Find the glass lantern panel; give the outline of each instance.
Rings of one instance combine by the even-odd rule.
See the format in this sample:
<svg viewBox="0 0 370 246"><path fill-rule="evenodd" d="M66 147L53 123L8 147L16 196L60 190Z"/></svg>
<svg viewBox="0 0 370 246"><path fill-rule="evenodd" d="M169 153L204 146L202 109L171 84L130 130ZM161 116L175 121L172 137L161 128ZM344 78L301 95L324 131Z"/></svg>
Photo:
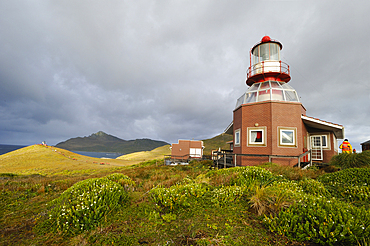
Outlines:
<svg viewBox="0 0 370 246"><path fill-rule="evenodd" d="M248 90L249 91L253 91L258 90L260 83L256 83L252 85Z"/></svg>
<svg viewBox="0 0 370 246"><path fill-rule="evenodd" d="M283 95L283 91L281 90L272 90L272 93L271 100L275 100L282 101L284 100Z"/></svg>
<svg viewBox="0 0 370 246"><path fill-rule="evenodd" d="M260 55L261 59L260 61L263 61L270 60L269 53L269 43L263 43L265 44L261 44L259 48L260 48L260 52L259 57Z"/></svg>
<svg viewBox="0 0 370 246"><path fill-rule="evenodd" d="M236 108L237 108L243 104L244 102L245 94L243 94L237 101L235 109Z"/></svg>
<svg viewBox="0 0 370 246"><path fill-rule="evenodd" d="M251 93L247 93L245 103L249 103L257 101L256 100L256 94L258 93L254 92L249 92Z"/></svg>
<svg viewBox="0 0 370 246"><path fill-rule="evenodd" d="M270 88L269 81L265 82L264 81L261 85L260 90Z"/></svg>
<svg viewBox="0 0 370 246"><path fill-rule="evenodd" d="M253 50L252 55L253 61L252 59L253 65L254 65L258 63L259 61L260 63L259 54L259 46L257 47Z"/></svg>
<svg viewBox="0 0 370 246"><path fill-rule="evenodd" d="M286 99L286 101L291 101L295 102L299 101L297 96L295 92L296 91L285 91Z"/></svg>
<svg viewBox="0 0 370 246"><path fill-rule="evenodd" d="M258 99L259 103L261 101L266 101L271 99L270 93L270 89L265 89L267 90L260 90L258 94Z"/></svg>
<svg viewBox="0 0 370 246"><path fill-rule="evenodd" d="M278 82L276 81L270 81L271 87L272 88L277 88L281 89L281 88Z"/></svg>
<svg viewBox="0 0 370 246"><path fill-rule="evenodd" d="M283 90L284 89L294 90L293 87L292 87L286 83L282 83Z"/></svg>
<svg viewBox="0 0 370 246"><path fill-rule="evenodd" d="M270 60L280 61L278 60L280 60L280 46L276 43L270 43Z"/></svg>

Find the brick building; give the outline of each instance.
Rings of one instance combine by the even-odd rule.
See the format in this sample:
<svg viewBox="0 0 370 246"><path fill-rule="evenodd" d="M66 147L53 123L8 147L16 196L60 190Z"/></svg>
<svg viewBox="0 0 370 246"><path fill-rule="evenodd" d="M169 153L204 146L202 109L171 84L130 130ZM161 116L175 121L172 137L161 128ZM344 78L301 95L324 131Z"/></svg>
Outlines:
<svg viewBox="0 0 370 246"><path fill-rule="evenodd" d="M202 158L203 154L203 150L204 146L203 145L203 141L185 140L178 140L178 143L172 144L171 147L171 157L174 159L181 159L198 158Z"/></svg>
<svg viewBox="0 0 370 246"><path fill-rule="evenodd" d="M362 143L361 142L362 150L363 151L370 150L370 140Z"/></svg>
<svg viewBox="0 0 370 246"><path fill-rule="evenodd" d="M344 126L307 116L305 108L300 101L297 92L287 83L291 80L289 65L281 61L280 57L281 43L266 36L250 50L250 66L248 70L246 84L250 87L237 101L233 114L233 121L224 132L234 135L232 146L235 161L240 165L257 165L269 161L285 165L296 165L299 159L305 161L312 160L318 162L329 162L330 158L337 153L338 148L337 139L344 139ZM303 157L298 158L301 154L308 153L309 149L311 152Z"/></svg>

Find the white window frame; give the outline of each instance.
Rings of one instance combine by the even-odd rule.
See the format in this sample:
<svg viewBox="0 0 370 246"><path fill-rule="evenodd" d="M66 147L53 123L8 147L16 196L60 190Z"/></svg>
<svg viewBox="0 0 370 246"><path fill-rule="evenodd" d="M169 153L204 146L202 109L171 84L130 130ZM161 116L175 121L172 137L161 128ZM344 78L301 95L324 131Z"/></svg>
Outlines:
<svg viewBox="0 0 370 246"><path fill-rule="evenodd" d="M325 144L326 145L322 144L322 148L323 148L327 149L328 147L328 135L321 135L322 140L321 141L323 144L323 140L325 137Z"/></svg>
<svg viewBox="0 0 370 246"><path fill-rule="evenodd" d="M278 132L279 146L282 147L297 147L297 130L296 128L288 127L278 127ZM284 143L283 140L283 132L286 131L293 133L292 135L293 135L292 139L292 143Z"/></svg>
<svg viewBox="0 0 370 246"><path fill-rule="evenodd" d="M195 157L200 158L202 157L202 149L200 148L190 148L189 152L189 156L191 157Z"/></svg>
<svg viewBox="0 0 370 246"><path fill-rule="evenodd" d="M235 129L234 136L234 147L239 147L240 145L241 133L240 135L241 131L242 130L238 129L236 131Z"/></svg>
<svg viewBox="0 0 370 246"><path fill-rule="evenodd" d="M248 131L247 146L261 146L265 147L266 145L266 127L248 127ZM262 133L262 142L256 142L252 141L252 132L256 132L257 131L261 131Z"/></svg>
<svg viewBox="0 0 370 246"><path fill-rule="evenodd" d="M324 149L331 149L330 145L329 141L330 143L330 136L327 134L312 134L309 136L321 136L321 143L322 143L324 142L323 139L325 139L325 145L323 144L322 145L321 147ZM319 147L320 146L315 146L315 147Z"/></svg>

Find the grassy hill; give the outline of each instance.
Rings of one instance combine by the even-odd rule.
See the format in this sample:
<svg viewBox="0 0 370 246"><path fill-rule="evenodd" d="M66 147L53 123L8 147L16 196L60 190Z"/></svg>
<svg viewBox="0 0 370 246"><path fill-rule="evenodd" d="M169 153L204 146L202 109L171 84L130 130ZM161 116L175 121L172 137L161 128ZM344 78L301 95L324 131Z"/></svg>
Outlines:
<svg viewBox="0 0 370 246"><path fill-rule="evenodd" d="M56 175L79 173L86 173L90 172L93 173L102 170L116 167L120 167L135 164L139 161L130 160L102 159L89 157L73 153L73 152L55 147L39 145L34 145L23 148L1 155L0 156L0 173L29 174Z"/></svg>
<svg viewBox="0 0 370 246"><path fill-rule="evenodd" d="M203 143L205 147L204 152L205 155L210 155L212 150L216 150L220 148L223 149L230 149L230 145L226 143L229 141L231 141L233 140L233 136L229 134L221 134L219 135L214 137L210 139L203 140Z"/></svg>
<svg viewBox="0 0 370 246"><path fill-rule="evenodd" d="M157 148L150 151L143 151L132 153L118 157L116 158L118 159L130 161L144 161L156 159L163 159L164 157L164 155L170 155L171 153L170 145L166 145Z"/></svg>
<svg viewBox="0 0 370 246"><path fill-rule="evenodd" d="M247 167L216 170L210 169L207 161L193 162L189 165L172 167L163 165L163 160L149 161L133 165L135 160L103 160L112 163L99 164L100 159L81 156L58 148L35 145L0 156L0 245L232 245L273 246L334 245L369 245L370 227L369 198L370 168L349 168L338 172L326 174L316 169L306 170L269 164L258 167ZM162 155L168 149L164 147L154 150Z"/></svg>
<svg viewBox="0 0 370 246"><path fill-rule="evenodd" d="M72 138L66 141L57 144L56 147L74 151L79 151L102 152L111 152L122 153L126 154L141 151L149 151L155 148L168 144L167 142L148 139L124 140L111 135L105 133L100 131L87 137L82 137Z"/></svg>

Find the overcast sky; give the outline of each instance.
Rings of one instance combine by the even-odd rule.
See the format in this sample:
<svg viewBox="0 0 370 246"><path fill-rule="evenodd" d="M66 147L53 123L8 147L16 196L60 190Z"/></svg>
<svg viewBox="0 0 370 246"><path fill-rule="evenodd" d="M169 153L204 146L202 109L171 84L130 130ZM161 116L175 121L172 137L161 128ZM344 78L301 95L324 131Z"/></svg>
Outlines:
<svg viewBox="0 0 370 246"><path fill-rule="evenodd" d="M180 139L207 139L222 133L232 120L232 114L237 100L249 87L245 84L246 71L249 66L249 50L266 35L283 43L282 60L290 65L292 80L288 83L297 90L308 116L343 125L345 129L345 136L359 150L360 144L370 139L370 0L332 1L217 1L213 0L173 1L102 1L52 1L30 1L0 1L0 143L25 145L46 142L53 145L73 137L86 136L101 131L125 139L149 138L173 143Z"/></svg>

